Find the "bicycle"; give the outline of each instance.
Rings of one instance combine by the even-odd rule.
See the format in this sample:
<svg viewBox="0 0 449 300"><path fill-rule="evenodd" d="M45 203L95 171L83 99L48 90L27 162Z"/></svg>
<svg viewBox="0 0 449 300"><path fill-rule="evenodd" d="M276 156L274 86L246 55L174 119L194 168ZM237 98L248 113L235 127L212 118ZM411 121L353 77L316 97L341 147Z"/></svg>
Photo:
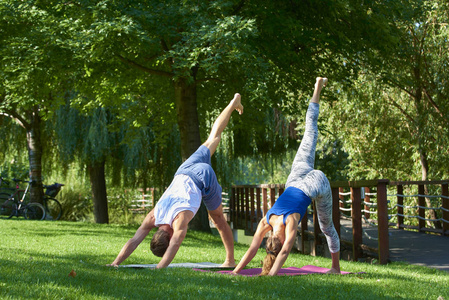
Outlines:
<svg viewBox="0 0 449 300"><path fill-rule="evenodd" d="M18 217L21 215L23 215L25 219L36 220L41 220L45 219L46 215L45 209L43 205L39 203L32 202L26 203L25 198L27 195L32 181L28 181L28 187L24 190L20 190L18 184L19 180L14 180L16 183L16 189L14 193L10 195L5 193L0 194L0 203L1 203L0 210L0 218L5 219L9 219L14 216ZM7 198L2 198L1 197L6 195L8 195ZM20 192L23 191L22 197L20 197Z"/></svg>
<svg viewBox="0 0 449 300"><path fill-rule="evenodd" d="M61 217L63 212L61 203L56 199L54 198L59 192L61 188L65 184L55 183L52 185L46 185L42 186L46 189L43 199L43 205L46 211L47 216L47 220L59 220Z"/></svg>

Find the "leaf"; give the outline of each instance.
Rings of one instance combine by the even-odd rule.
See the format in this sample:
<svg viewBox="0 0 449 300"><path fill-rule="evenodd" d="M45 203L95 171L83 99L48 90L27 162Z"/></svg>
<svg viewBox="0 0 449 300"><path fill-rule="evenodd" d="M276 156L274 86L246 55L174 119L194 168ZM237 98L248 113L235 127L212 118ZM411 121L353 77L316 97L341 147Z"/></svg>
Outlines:
<svg viewBox="0 0 449 300"><path fill-rule="evenodd" d="M72 269L70 273L67 275L70 277L74 277L72 278L76 277L77 273L76 275L76 272Z"/></svg>

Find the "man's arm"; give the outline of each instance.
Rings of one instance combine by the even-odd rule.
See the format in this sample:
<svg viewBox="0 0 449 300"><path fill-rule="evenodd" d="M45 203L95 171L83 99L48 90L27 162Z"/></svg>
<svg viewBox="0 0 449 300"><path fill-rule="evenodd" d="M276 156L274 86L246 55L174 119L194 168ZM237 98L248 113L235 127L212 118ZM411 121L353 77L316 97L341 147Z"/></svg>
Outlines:
<svg viewBox="0 0 449 300"><path fill-rule="evenodd" d="M247 251L237 266L233 271L232 273L236 274L240 273L243 268L252 260L257 253L258 250L266 233L271 229L270 225L266 224L265 219L262 219L259 223L255 234L254 235L252 242L249 249Z"/></svg>
<svg viewBox="0 0 449 300"><path fill-rule="evenodd" d="M146 217L141 225L138 229L133 237L125 244L116 258L112 263L106 266L117 266L121 264L125 259L129 257L138 246L153 228L155 227L154 222L155 222L154 218L154 214L153 209Z"/></svg>
<svg viewBox="0 0 449 300"><path fill-rule="evenodd" d="M173 230L173 235L171 239L168 247L166 251L161 260L156 267L158 269L167 267L171 263L180 247L182 242L187 234L188 224L193 217L194 213L190 211L183 211L178 214L176 219L172 222Z"/></svg>

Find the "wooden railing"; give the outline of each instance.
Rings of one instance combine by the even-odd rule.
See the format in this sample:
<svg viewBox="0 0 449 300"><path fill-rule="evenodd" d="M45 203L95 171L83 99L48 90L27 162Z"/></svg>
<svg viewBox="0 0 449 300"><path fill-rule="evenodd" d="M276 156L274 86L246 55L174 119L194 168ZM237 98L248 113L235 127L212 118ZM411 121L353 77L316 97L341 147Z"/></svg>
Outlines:
<svg viewBox="0 0 449 300"><path fill-rule="evenodd" d="M427 181L391 182L382 178L381 180L353 181L340 181L331 183L333 199L333 221L338 234L341 235L341 218L344 213L352 222L352 257L356 262L363 254L363 250L376 251L380 264L387 264L389 257L389 244L388 231L389 225L394 225L399 228L414 229L425 232L435 232L435 228L425 225L431 221L442 223L441 234L449 236L449 210L448 181ZM284 190L285 186L281 184L265 184L261 185L243 185L231 187L230 204L230 211L231 219L234 229L243 229L247 235L253 235L260 220ZM369 247L363 243L363 231L362 224L363 220L369 220L377 225L377 248ZM440 213L441 217L435 220L425 218L425 210L429 209L424 202L426 197L435 197L441 199ZM312 232L314 239L312 254L318 252L317 248L321 245L320 231L313 203L312 202L313 224ZM410 208L403 205L404 198L418 196L418 205L416 206L417 216L411 215L404 215L404 207ZM430 196L424 195L427 185L441 185L441 194ZM404 186L410 187L416 185L419 193L415 195L404 195ZM302 218L300 231L303 238L308 231L308 218ZM404 217L419 219L417 226L404 225ZM301 238L301 249L304 254L305 239ZM395 188L398 193L389 196L388 191ZM397 204L388 206L391 199L397 199ZM398 221L394 223L388 222L391 217L397 217ZM350 201L345 201L345 196L350 196ZM397 214L390 214L396 210Z"/></svg>

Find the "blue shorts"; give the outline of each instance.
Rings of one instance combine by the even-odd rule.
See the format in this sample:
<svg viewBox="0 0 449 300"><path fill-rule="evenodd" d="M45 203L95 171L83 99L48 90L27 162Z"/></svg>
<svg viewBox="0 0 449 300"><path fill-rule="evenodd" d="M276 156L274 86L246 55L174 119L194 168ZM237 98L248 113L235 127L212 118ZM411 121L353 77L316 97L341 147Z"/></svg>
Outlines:
<svg viewBox="0 0 449 300"><path fill-rule="evenodd" d="M202 193L202 198L206 207L209 211L217 209L222 202L222 189L217 180L216 175L211 165L211 161L210 150L202 144L178 169L174 176L182 174L189 176L195 183Z"/></svg>

